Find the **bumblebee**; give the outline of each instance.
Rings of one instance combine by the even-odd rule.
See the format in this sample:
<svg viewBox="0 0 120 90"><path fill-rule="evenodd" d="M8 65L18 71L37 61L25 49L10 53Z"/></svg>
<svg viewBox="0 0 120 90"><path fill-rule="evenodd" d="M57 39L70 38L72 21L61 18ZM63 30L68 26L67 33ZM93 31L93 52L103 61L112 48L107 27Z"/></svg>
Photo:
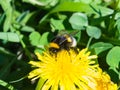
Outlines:
<svg viewBox="0 0 120 90"><path fill-rule="evenodd" d="M56 53L57 52L63 49L68 50L71 48L75 48L77 44L77 42L75 38L71 35L67 34L62 34L64 35L58 35L53 39L49 45L49 51Z"/></svg>

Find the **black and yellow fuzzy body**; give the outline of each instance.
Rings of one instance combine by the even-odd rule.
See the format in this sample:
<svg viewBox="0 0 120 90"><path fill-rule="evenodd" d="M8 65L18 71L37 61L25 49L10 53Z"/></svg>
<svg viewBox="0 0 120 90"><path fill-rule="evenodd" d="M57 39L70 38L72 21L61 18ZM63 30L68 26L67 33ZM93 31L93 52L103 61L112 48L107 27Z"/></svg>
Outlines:
<svg viewBox="0 0 120 90"><path fill-rule="evenodd" d="M63 49L68 50L71 48L72 48L76 47L77 43L74 37L70 35L66 34L62 34L64 35L59 35L54 38L49 45L49 51L56 53L57 52Z"/></svg>

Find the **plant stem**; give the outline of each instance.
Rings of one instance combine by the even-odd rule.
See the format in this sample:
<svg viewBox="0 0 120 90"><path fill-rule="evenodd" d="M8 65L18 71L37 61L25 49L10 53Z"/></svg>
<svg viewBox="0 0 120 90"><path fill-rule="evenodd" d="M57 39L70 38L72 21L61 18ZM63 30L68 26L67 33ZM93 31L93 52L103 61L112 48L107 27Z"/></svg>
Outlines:
<svg viewBox="0 0 120 90"><path fill-rule="evenodd" d="M93 37L90 37L87 44L86 48L89 48L91 42Z"/></svg>

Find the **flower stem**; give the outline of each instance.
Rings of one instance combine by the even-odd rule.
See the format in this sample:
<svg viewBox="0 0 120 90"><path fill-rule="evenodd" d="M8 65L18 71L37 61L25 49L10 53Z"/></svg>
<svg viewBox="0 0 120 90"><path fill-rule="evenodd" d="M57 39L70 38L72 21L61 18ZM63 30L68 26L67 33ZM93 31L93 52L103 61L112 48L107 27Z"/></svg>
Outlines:
<svg viewBox="0 0 120 90"><path fill-rule="evenodd" d="M90 37L87 44L86 48L88 48L89 47L93 37Z"/></svg>

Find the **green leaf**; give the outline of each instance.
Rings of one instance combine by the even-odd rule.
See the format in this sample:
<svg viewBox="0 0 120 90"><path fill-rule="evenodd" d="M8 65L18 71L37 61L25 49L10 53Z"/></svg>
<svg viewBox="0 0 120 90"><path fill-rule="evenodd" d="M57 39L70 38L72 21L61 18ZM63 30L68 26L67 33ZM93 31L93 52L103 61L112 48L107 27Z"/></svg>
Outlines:
<svg viewBox="0 0 120 90"><path fill-rule="evenodd" d="M53 31L58 30L64 30L65 28L63 24L63 20L58 20L51 18L50 21L51 26L53 30Z"/></svg>
<svg viewBox="0 0 120 90"><path fill-rule="evenodd" d="M42 36L41 36L39 44L41 45L45 45L48 44L49 34L49 32L45 32L45 34L44 32Z"/></svg>
<svg viewBox="0 0 120 90"><path fill-rule="evenodd" d="M5 40L12 42L19 42L20 40L18 34L10 32L0 32L0 39Z"/></svg>
<svg viewBox="0 0 120 90"><path fill-rule="evenodd" d="M26 25L22 27L21 30L22 31L28 32L32 32L36 30L35 29L29 26Z"/></svg>
<svg viewBox="0 0 120 90"><path fill-rule="evenodd" d="M33 5L44 6L46 7L44 8L49 8L55 6L58 2L60 0L22 0L22 1L33 4Z"/></svg>
<svg viewBox="0 0 120 90"><path fill-rule="evenodd" d="M108 70L107 71L107 72L110 76L112 81L117 83L118 81L119 83L120 78L119 74L120 75L119 69L118 69L115 67L110 66ZM118 88L118 90L119 90L119 89Z"/></svg>
<svg viewBox="0 0 120 90"><path fill-rule="evenodd" d="M115 26L117 26L117 28L120 34L120 19L117 19L116 24L115 22Z"/></svg>
<svg viewBox="0 0 120 90"><path fill-rule="evenodd" d="M92 2L92 0L81 0L81 2L85 3L89 3L88 4Z"/></svg>
<svg viewBox="0 0 120 90"><path fill-rule="evenodd" d="M1 47L0 48L0 53L4 53L3 54L7 55L16 56L14 54L6 50L5 48Z"/></svg>
<svg viewBox="0 0 120 90"><path fill-rule="evenodd" d="M91 48L89 49L94 49L94 50L97 55L104 51L105 51L113 47L114 46L110 43L98 42L96 43L95 43L89 47Z"/></svg>
<svg viewBox="0 0 120 90"><path fill-rule="evenodd" d="M39 43L41 36L39 33L40 32L35 32L37 31L33 32L29 35L29 38L30 42L33 46L37 46Z"/></svg>
<svg viewBox="0 0 120 90"><path fill-rule="evenodd" d="M34 46L36 46L42 49L45 47L43 46L48 44L48 41L49 37L48 39L49 35L49 32L47 32L43 33L42 37L39 33L40 32L32 32L29 37L30 43Z"/></svg>
<svg viewBox="0 0 120 90"><path fill-rule="evenodd" d="M15 21L20 22L31 12L28 11L26 11L22 13L21 14L17 19L17 20Z"/></svg>
<svg viewBox="0 0 120 90"><path fill-rule="evenodd" d="M3 28L5 32L8 31L11 25L12 17L13 17L12 14L13 13L12 10L11 4L11 0L0 0L0 5L1 3L2 8L4 11L6 15L6 17Z"/></svg>
<svg viewBox="0 0 120 90"><path fill-rule="evenodd" d="M54 8L40 20L39 23L43 23L46 18L48 18L49 15L54 13L61 12L85 12L87 14L95 14L97 16L105 16L110 15L115 11L113 10L108 8L95 4L94 3L90 5L91 4L87 4L82 2L71 2L67 1L69 2L65 1L64 2L59 4Z"/></svg>
<svg viewBox="0 0 120 90"><path fill-rule="evenodd" d="M120 12L117 12L115 15L115 20L119 19L120 17Z"/></svg>
<svg viewBox="0 0 120 90"><path fill-rule="evenodd" d="M120 47L118 46L116 46L112 48L108 53L106 59L107 63L109 66L118 68L119 67L120 59Z"/></svg>
<svg viewBox="0 0 120 90"><path fill-rule="evenodd" d="M32 17L37 13L39 12L37 11L30 12L28 9L27 11L25 11L18 16L16 20L16 22L20 24L21 25L26 25L26 24L31 18Z"/></svg>
<svg viewBox="0 0 120 90"><path fill-rule="evenodd" d="M96 39L99 39L101 35L101 30L98 28L94 26L88 26L86 31L87 31L88 36L92 37Z"/></svg>
<svg viewBox="0 0 120 90"><path fill-rule="evenodd" d="M0 16L0 25L2 25L2 21L3 22L5 17L5 13L1 15Z"/></svg>
<svg viewBox="0 0 120 90"><path fill-rule="evenodd" d="M86 15L82 13L75 13L70 17L69 21L73 29L75 29L79 30L84 29L84 27L88 26L88 20Z"/></svg>
<svg viewBox="0 0 120 90"><path fill-rule="evenodd" d="M35 0L21 0L24 2L30 3L34 5L45 6L45 3Z"/></svg>
<svg viewBox="0 0 120 90"><path fill-rule="evenodd" d="M62 3L56 6L50 13L61 12L61 11L64 12L62 11L76 12L84 12L90 14L95 14L101 16L99 15L104 16L109 15L113 13L113 10L99 5L95 4L94 3L90 5L91 4L88 4L80 2L65 2L63 3Z"/></svg>
<svg viewBox="0 0 120 90"><path fill-rule="evenodd" d="M109 70L113 70L116 74L120 74L116 68L111 66L110 65Z"/></svg>
<svg viewBox="0 0 120 90"><path fill-rule="evenodd" d="M115 4L116 8L115 6L116 10L120 10L120 0L116 0L116 6Z"/></svg>
<svg viewBox="0 0 120 90"><path fill-rule="evenodd" d="M15 90L15 88L13 86L2 80L0 80L0 85L8 89L9 90Z"/></svg>

